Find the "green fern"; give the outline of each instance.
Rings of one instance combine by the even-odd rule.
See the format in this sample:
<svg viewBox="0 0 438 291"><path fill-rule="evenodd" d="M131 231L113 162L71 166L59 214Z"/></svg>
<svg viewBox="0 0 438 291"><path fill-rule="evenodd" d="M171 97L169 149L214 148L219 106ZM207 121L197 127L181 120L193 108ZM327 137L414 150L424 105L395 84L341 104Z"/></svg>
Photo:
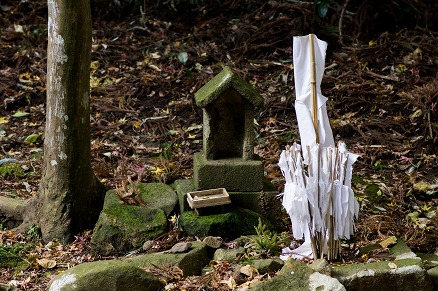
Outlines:
<svg viewBox="0 0 438 291"><path fill-rule="evenodd" d="M256 229L257 236L254 240L254 242L258 251L262 252L266 252L271 254L275 254L279 252L280 248L279 242L277 238L277 234L275 232L273 233L268 229L266 225L262 223L261 219L259 218L258 226L255 226L255 231Z"/></svg>

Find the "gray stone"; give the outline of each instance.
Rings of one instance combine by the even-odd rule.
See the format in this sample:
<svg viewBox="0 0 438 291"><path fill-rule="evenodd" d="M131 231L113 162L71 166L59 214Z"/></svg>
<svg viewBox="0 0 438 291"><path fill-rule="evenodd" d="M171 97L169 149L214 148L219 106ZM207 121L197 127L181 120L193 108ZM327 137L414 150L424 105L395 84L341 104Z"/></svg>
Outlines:
<svg viewBox="0 0 438 291"><path fill-rule="evenodd" d="M424 266L427 269L433 268L438 266L438 255L434 254L421 253L417 253L417 256L421 258Z"/></svg>
<svg viewBox="0 0 438 291"><path fill-rule="evenodd" d="M26 200L19 199L0 196L0 221L4 227L12 228L23 221L23 213L25 206Z"/></svg>
<svg viewBox="0 0 438 291"><path fill-rule="evenodd" d="M245 249L242 247L236 247L238 248L228 249L217 249L214 254L213 259L213 260L218 261L225 261L230 262L235 261L235 260L240 258L245 253Z"/></svg>
<svg viewBox="0 0 438 291"><path fill-rule="evenodd" d="M308 266L311 268L316 272L330 276L331 276L331 268L328 263L325 259L317 259L312 262L312 264Z"/></svg>
<svg viewBox="0 0 438 291"><path fill-rule="evenodd" d="M427 269L427 273L430 279L433 286L433 290L438 290L438 267L434 267L428 270Z"/></svg>
<svg viewBox="0 0 438 291"><path fill-rule="evenodd" d="M387 261L375 262L364 264L356 264L337 266L332 266L332 276L336 278L345 286L347 290L361 291L372 290L396 290L400 291L407 290L432 290L432 284L420 260L415 257L410 259L402 259L394 261Z"/></svg>
<svg viewBox="0 0 438 291"><path fill-rule="evenodd" d="M217 249L221 246L223 241L222 237L216 236L208 236L204 238L203 241L207 246L212 248Z"/></svg>
<svg viewBox="0 0 438 291"><path fill-rule="evenodd" d="M159 208L149 208L131 205L121 204L119 199L113 190L107 192L102 212L101 213L94 229L91 241L96 251L106 255L122 252L142 247L142 244L147 240L152 239L164 233L167 229L167 217L164 211Z"/></svg>
<svg viewBox="0 0 438 291"><path fill-rule="evenodd" d="M142 247L142 250L146 252L147 251L153 246L154 242L153 240L148 240L145 242L144 243Z"/></svg>
<svg viewBox="0 0 438 291"><path fill-rule="evenodd" d="M242 235L231 242L238 246L242 246L242 247L252 243L254 242L254 240L259 236L255 235L250 235L248 236Z"/></svg>
<svg viewBox="0 0 438 291"><path fill-rule="evenodd" d="M154 253L142 254L137 256L124 259L124 261L141 268L152 267L156 267L167 268L173 266L180 268L185 276L199 275L203 267L208 263L207 248L205 244L201 242L193 241L190 251L185 253L171 253L168 251Z"/></svg>
<svg viewBox="0 0 438 291"><path fill-rule="evenodd" d="M160 290L165 286L158 278L140 268L118 260L110 260L106 261L99 261L81 264L67 270L53 278L48 287L48 291L67 291L71 290L80 291L94 290L99 291L116 290L125 291L123 290L137 291L153 291Z"/></svg>
<svg viewBox="0 0 438 291"><path fill-rule="evenodd" d="M189 205L187 201L187 193L192 192L196 190L192 179L179 179L174 182L173 187L174 187L178 197L180 210L180 213L191 210Z"/></svg>
<svg viewBox="0 0 438 291"><path fill-rule="evenodd" d="M338 280L329 276L325 274L322 274L318 272L313 272L309 277L309 286L310 290L327 291L345 291L346 289Z"/></svg>
<svg viewBox="0 0 438 291"><path fill-rule="evenodd" d="M171 253L182 253L186 252L191 248L192 244L191 242L179 242L172 246L172 248L168 251Z"/></svg>
<svg viewBox="0 0 438 291"><path fill-rule="evenodd" d="M283 227L283 221L281 220L282 214L282 209L281 200L277 198L278 192L272 184L268 181L264 180L262 191L254 192L227 192L229 193L232 204L226 206L226 211L236 207L245 208L257 213L268 219L275 227ZM193 181L193 179L181 179L176 181L173 185L177 193L179 200L180 212L191 211L191 210L187 202L187 193L190 192L196 191ZM202 213L207 213L211 210L202 209Z"/></svg>
<svg viewBox="0 0 438 291"><path fill-rule="evenodd" d="M415 253L411 251L411 250L404 240L399 238L394 246L390 247L389 249L389 253L395 256L395 260L412 259L416 259L421 260L421 258L417 257Z"/></svg>
<svg viewBox="0 0 438 291"><path fill-rule="evenodd" d="M169 185L162 183L139 183L138 188L141 194L141 197L144 203L146 208L150 208L153 209L155 208L162 209L168 217L174 209L178 202L178 198L174 190Z"/></svg>
<svg viewBox="0 0 438 291"><path fill-rule="evenodd" d="M284 265L284 261L278 258L274 258L270 259L260 259L254 260L251 262L254 267L258 270L259 274L263 275L263 274L276 272L281 269Z"/></svg>

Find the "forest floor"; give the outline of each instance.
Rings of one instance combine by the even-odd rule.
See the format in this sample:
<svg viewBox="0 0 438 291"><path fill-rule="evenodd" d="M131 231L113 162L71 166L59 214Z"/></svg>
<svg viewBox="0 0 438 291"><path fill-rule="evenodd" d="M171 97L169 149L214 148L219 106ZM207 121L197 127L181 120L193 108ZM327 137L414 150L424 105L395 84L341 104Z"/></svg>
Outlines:
<svg viewBox="0 0 438 291"><path fill-rule="evenodd" d="M260 93L265 102L255 113L256 153L263 158L267 177L282 191L284 179L277 165L280 153L287 145L300 141L294 109L294 72L292 64L292 37L320 30L318 37L329 42L322 93L329 98L328 111L335 139L344 141L351 152L359 154L360 158L354 165L354 190L361 207L356 234L352 243L356 247L383 240L391 236L402 237L414 251L435 252L438 239L438 200L438 159L435 152L438 135L437 105L438 101L438 33L417 27L359 37L353 36L353 30L345 30L342 38L329 32L314 18L313 6L279 1L248 1L243 5L227 0L220 6L176 6L169 1L153 7L145 13L137 7L129 13L112 5L99 6L100 1L94 1L91 89L92 164L97 177L110 188L120 187L129 175L134 181L141 172L143 182L161 181L167 183L192 176L192 155L202 148L202 112L194 102L194 93L226 65L231 67ZM0 195L25 200L36 194L41 176L41 163L44 137L47 28L47 1L0 1ZM20 289L42 290L52 275L80 262L91 261L99 258L89 250L89 232L78 234L76 241L70 245L48 248L34 237L34 232L24 235L3 229L0 233L0 245L18 247L31 263L26 269L18 272L11 269L0 270L0 283L14 282ZM346 17L342 27L347 27L353 22Z"/></svg>

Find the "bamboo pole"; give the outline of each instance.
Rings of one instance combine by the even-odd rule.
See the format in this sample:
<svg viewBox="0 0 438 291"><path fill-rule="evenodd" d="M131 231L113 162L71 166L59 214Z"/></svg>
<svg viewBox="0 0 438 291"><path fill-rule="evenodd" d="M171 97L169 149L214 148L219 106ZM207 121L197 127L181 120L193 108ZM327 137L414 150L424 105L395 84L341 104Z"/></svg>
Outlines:
<svg viewBox="0 0 438 291"><path fill-rule="evenodd" d="M316 139L316 143L319 147L318 117L317 116L317 101L316 78L316 72L315 51L314 42L315 34L309 34L310 52L310 69L311 77L310 81L312 98L312 116L313 124L315 132ZM322 234L314 230L311 234L311 238L312 248L314 254L314 258L323 257L322 242ZM317 160L319 165L312 165L317 168L317 175L316 180L319 181L319 170L320 152L318 149L318 156ZM319 189L319 184L318 189L316 194L317 200L317 204L316 211L318 211L320 202L319 197L320 192Z"/></svg>
<svg viewBox="0 0 438 291"><path fill-rule="evenodd" d="M314 39L315 35L313 34L309 34L310 50L310 56L311 80L310 79L311 84L312 104L312 116L316 137L316 143L319 144L318 120L317 115L318 104L317 103L316 73L315 51L314 43Z"/></svg>

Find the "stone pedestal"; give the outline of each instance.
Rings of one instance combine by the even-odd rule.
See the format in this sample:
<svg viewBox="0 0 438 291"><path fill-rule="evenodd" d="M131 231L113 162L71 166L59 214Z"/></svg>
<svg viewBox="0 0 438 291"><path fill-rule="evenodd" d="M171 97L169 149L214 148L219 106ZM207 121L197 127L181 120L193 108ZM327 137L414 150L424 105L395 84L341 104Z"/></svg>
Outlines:
<svg viewBox="0 0 438 291"><path fill-rule="evenodd" d="M233 158L214 160L207 160L203 154L204 153L194 153L194 170L193 177L196 190L210 189L215 188L224 188L228 191L242 191L246 192L255 191L261 191L263 187L263 175L264 169L262 161L258 160L245 160L238 158Z"/></svg>

